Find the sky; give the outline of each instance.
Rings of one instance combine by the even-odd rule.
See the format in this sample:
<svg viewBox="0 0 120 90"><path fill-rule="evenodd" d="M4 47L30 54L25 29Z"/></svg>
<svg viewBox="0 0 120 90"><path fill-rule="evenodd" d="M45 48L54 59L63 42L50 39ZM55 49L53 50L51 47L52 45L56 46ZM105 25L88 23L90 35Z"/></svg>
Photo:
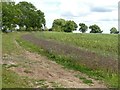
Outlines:
<svg viewBox="0 0 120 90"><path fill-rule="evenodd" d="M67 20L74 20L77 24L81 23L85 23L88 26L95 24L97 24L103 31L103 33L110 33L110 29L113 27L116 27L118 30L118 4L119 0L13 0L17 3L21 1L25 1L30 2L38 9L40 9L43 13L44 11L46 22L46 26L49 28L51 28L52 24L54 20L54 19L58 19L61 18ZM89 29L88 32L90 31Z"/></svg>

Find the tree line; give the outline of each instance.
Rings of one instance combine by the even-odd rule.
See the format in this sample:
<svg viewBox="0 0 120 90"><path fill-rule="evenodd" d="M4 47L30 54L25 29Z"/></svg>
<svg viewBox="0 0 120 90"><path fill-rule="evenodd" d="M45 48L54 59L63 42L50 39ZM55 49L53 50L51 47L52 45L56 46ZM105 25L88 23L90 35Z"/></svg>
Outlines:
<svg viewBox="0 0 120 90"><path fill-rule="evenodd" d="M53 31L64 32L71 32L75 30L77 30L78 26L74 21L61 19L55 19L52 24L52 28L49 29L49 31ZM89 29L87 28L91 29L90 33L102 33L103 32L98 25L94 24L88 27L85 23L79 23L79 31L83 33L84 33ZM120 32L118 31L117 30L115 27L112 27L110 30L111 35L113 32L113 34L117 34Z"/></svg>
<svg viewBox="0 0 120 90"><path fill-rule="evenodd" d="M37 10L35 6L32 4L24 1L22 2L17 3L19 4L15 4L15 2L2 2L2 31L5 32L7 30L15 30L17 29L14 28L19 27L17 30L17 31L30 31L34 30L35 31L42 30L45 26L46 20L45 22L45 17L44 13L40 10Z"/></svg>
<svg viewBox="0 0 120 90"><path fill-rule="evenodd" d="M2 2L2 13L1 11L2 17L2 26L1 28L3 32L7 32L5 31L8 30L15 31L13 30L20 31L38 31L45 30L46 24L46 22L44 12L40 11L42 10L37 10L37 8L31 3L25 2L27 1L23 1L16 4L14 3L16 2ZM72 20L56 19L55 19L52 24L52 27L48 30L50 31L67 32L71 32L75 30L77 30L78 26L79 26L79 31L83 33L84 33L89 29L87 28L91 29L90 33L101 33L103 32L98 25L95 24L88 27L85 23L78 23L80 24L78 25ZM120 32L114 27L113 26L110 30L110 33L118 34ZM18 28L16 30L16 27L20 27Z"/></svg>

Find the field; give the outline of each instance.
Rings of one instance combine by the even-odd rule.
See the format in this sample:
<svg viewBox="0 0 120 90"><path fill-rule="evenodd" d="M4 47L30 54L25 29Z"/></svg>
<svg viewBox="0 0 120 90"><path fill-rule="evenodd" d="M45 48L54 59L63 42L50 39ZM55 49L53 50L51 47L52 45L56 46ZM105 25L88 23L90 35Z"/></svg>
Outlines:
<svg viewBox="0 0 120 90"><path fill-rule="evenodd" d="M63 82L61 82L57 75L59 76L60 75L51 68L51 69L47 71L46 66L46 64L41 64L45 67L44 68L41 65L37 60L40 59L36 54L47 57L47 61L44 57L43 59L48 63L49 61L49 68L54 66L55 67L56 67L58 72L65 73L70 77L79 78L82 82L83 83L93 88L96 86L96 87L102 87L100 83L98 86L93 82L100 82L104 83L105 86L110 87L117 87L118 85L117 69L118 63L118 36L116 35L100 34L78 34L68 33L46 32L30 32L32 33L24 32L12 32L14 33L2 34L2 49L3 56L2 54L3 60L3 71L4 69L3 76L3 86L4 88L13 87L37 87L36 83L34 83L39 81L40 84L39 87L45 87L43 88L50 87L50 86L55 88L56 87L60 88L61 87L65 87ZM52 82L44 77L45 79L40 78L36 78L34 75L41 77L36 72L41 71L37 68L43 68L42 71L40 72L47 73L47 72L56 74L56 78L57 79L50 79L54 82ZM67 72L70 73L69 69L70 70L73 70L75 74L68 75ZM10 78L12 78L15 76L16 77L15 79L20 81L19 83ZM58 64L62 66L64 68L57 68L60 66L56 65ZM70 85L75 85L77 81ZM52 62L56 62L57 64L53 64L52 63ZM76 71L78 71L81 73L76 73ZM64 71L64 69L66 70L67 69L69 71ZM46 75L49 77L49 74ZM58 80L59 82L55 82ZM66 87L70 87L68 86L66 85ZM36 68L36 69L35 71L34 68ZM65 75L61 76L64 77ZM46 83L48 84L43 84ZM77 88L77 83L76 86Z"/></svg>

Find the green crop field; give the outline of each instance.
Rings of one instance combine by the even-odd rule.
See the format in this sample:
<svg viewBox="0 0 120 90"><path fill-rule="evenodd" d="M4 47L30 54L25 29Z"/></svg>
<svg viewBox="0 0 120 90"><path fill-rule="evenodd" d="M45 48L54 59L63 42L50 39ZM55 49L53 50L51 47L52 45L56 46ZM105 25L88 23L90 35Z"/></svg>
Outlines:
<svg viewBox="0 0 120 90"><path fill-rule="evenodd" d="M117 68L113 66L110 67L109 63L112 65L112 63L114 64L115 62L113 61L117 61L118 51L117 46L118 48L118 37L117 35L99 34L81 34L67 33L47 32L34 32L30 33L22 32L12 32L14 33L3 34L2 37L2 41L3 57L7 57L9 56L16 59L11 59L11 60L16 62L16 61L20 63L20 66L18 63L18 66L11 66L14 67L25 66L21 64L23 64L27 61L26 60L22 55L22 49L18 48L18 46L16 46L15 41L22 47L27 50L31 52L35 52L42 55L46 56L51 60L53 60L62 65L66 68L76 70L81 72L84 73L90 77L95 79L96 80L100 80L110 87L117 87L118 85L118 77L116 71L115 72L113 71ZM3 71L4 69L3 76L3 87L20 87L22 84L22 87L29 87L28 82L32 80L28 79L29 78L23 79L24 77L17 75L17 73L12 72L14 71L7 70L6 65L3 65ZM20 82L18 83L16 82L12 79L15 75L15 79L19 80ZM94 61L97 63L101 63L94 66ZM98 62L95 60L101 60L103 62ZM106 64L104 66L104 61L109 64ZM84 56L81 56L82 52ZM104 58L101 59L101 57L106 57ZM107 70L109 69L110 68L111 70ZM89 57L89 58L86 57L90 56ZM108 65L108 67L107 69L107 66ZM17 86L15 85L18 84ZM110 61L109 60L110 57Z"/></svg>

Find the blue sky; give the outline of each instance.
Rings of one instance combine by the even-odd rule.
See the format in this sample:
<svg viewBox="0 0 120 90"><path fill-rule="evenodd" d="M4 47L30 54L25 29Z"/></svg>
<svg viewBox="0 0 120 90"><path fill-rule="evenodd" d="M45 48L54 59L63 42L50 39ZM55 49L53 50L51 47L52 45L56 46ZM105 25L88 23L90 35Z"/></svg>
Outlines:
<svg viewBox="0 0 120 90"><path fill-rule="evenodd" d="M104 32L102 33L109 33L111 28L114 27L118 28L118 1L120 0L13 0L17 3L21 1L25 1L30 2L39 9L45 13L46 23L47 27L50 28L54 19L62 18L68 20L74 20L77 24L82 23L84 23L88 25L89 26L95 24L99 25ZM88 31L89 33L89 30Z"/></svg>

